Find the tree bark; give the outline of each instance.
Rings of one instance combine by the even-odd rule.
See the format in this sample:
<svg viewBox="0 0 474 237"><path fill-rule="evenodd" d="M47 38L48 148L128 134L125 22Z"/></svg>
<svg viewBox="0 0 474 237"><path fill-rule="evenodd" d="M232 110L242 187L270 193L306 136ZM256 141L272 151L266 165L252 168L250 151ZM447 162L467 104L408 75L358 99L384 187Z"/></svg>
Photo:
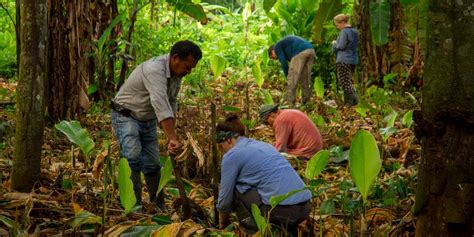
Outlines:
<svg viewBox="0 0 474 237"><path fill-rule="evenodd" d="M48 9L46 0L26 0L21 2L20 38L21 44L21 60L17 91L17 103L16 126L14 154L11 180L13 189L24 192L29 192L37 181L40 175L41 153L41 148L43 141L45 102L44 97L45 86L44 84L47 74L47 37L48 33L47 16Z"/></svg>
<svg viewBox="0 0 474 237"><path fill-rule="evenodd" d="M431 0L429 7L427 38L427 51L423 92L422 113L415 117L417 138L421 139L422 146L422 156L419 172L419 178L416 192L415 213L417 217L416 236L427 236L435 234L437 236L474 236L474 230L474 84L474 63L472 59L474 31L474 18L471 7L473 1L441 1Z"/></svg>

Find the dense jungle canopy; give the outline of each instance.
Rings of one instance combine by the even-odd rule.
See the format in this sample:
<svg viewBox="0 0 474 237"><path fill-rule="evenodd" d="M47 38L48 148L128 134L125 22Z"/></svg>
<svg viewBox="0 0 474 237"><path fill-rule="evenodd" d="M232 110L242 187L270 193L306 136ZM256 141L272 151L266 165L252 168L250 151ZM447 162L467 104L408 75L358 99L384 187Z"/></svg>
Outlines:
<svg viewBox="0 0 474 237"><path fill-rule="evenodd" d="M238 114L250 138L272 143L275 139L272 127L259 121L259 106L266 104L284 104L288 81L278 60L270 60L268 48L287 35L297 35L311 42L316 55L311 70L311 99L306 104L301 102L302 92L298 88L295 107L305 113L320 131L323 139L323 149L309 159L284 154L312 194L310 216L298 226L298 236L474 236L474 59L474 0L468 0L201 0L0 0L0 183L0 236L246 236L235 216L231 216L232 224L220 229L216 207L223 151L216 142L216 124L232 113ZM130 167L123 157L112 127L110 102L136 67L150 58L169 53L172 45L181 40L191 40L200 47L203 56L191 73L182 79L174 125L183 146L175 158L167 153L167 137L161 128L157 128L161 165L161 178L158 192L164 195L167 210L158 209L146 200L137 208L130 176ZM352 79L359 100L356 106L344 106L344 93L338 83L336 59L331 47L340 34L333 18L342 13L350 16L350 23L358 33L358 61ZM273 225L258 211L252 215L260 231L253 236L289 236L284 227ZM272 198L276 206L292 194Z"/></svg>

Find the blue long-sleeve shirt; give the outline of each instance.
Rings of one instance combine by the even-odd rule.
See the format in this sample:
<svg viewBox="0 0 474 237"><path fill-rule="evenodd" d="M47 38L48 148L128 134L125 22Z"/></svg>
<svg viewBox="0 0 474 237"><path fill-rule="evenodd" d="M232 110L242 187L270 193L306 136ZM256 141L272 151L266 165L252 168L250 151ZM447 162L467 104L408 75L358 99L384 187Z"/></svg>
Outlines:
<svg viewBox="0 0 474 237"><path fill-rule="evenodd" d="M283 70L286 76L288 76L288 71L289 69L288 62L296 55L307 49L312 49L313 45L309 42L301 37L295 36L290 35L285 37L279 41L275 45L275 52L281 64Z"/></svg>
<svg viewBox="0 0 474 237"><path fill-rule="evenodd" d="M359 60L357 51L358 39L358 35L357 30L352 27L347 27L342 29L335 43L332 48L333 52L337 54L336 63L358 64Z"/></svg>
<svg viewBox="0 0 474 237"><path fill-rule="evenodd" d="M224 154L221 166L221 177L218 201L217 207L219 211L226 212L232 211L232 203L235 189L242 194L252 188L256 189L261 197L263 203L268 204L270 197L285 194L294 190L302 189L305 185L299 176L289 163L271 144L243 137L239 137L234 147ZM310 191L304 190L293 195L279 204L284 205L291 205L303 202L308 200L312 197Z"/></svg>

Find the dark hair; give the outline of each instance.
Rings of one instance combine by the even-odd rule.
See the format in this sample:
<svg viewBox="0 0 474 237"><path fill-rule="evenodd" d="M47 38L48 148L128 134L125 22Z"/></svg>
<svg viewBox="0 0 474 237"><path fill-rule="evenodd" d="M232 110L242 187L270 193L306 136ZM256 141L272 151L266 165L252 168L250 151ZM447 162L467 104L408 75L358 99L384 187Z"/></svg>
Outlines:
<svg viewBox="0 0 474 237"><path fill-rule="evenodd" d="M172 47L170 51L170 56L177 54L179 58L184 59L186 59L190 54L197 61L199 61L202 57L202 52L200 48L196 44L191 41L187 40L182 40L184 41L179 41L175 43Z"/></svg>
<svg viewBox="0 0 474 237"><path fill-rule="evenodd" d="M222 131L227 132L225 131L229 131L237 133L241 136L244 136L245 134L245 127L241 122L237 114L231 114L227 116L224 122L219 122L217 126L217 132Z"/></svg>
<svg viewBox="0 0 474 237"><path fill-rule="evenodd" d="M275 48L275 45L274 44L270 46L268 50L268 54L270 57L272 52Z"/></svg>

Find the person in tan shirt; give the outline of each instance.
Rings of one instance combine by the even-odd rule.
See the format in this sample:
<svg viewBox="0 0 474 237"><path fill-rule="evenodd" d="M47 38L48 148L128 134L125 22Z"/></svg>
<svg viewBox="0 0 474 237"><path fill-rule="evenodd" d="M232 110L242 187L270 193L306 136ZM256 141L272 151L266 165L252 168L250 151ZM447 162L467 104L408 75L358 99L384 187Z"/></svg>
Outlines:
<svg viewBox="0 0 474 237"><path fill-rule="evenodd" d="M259 116L262 122L270 125L274 131L275 137L275 141L273 144L278 151L287 153L299 157L303 157L309 159L320 150L323 148L323 142L322 137L318 129L306 114L296 109L290 109L280 110L277 105L262 105L259 111Z"/></svg>

